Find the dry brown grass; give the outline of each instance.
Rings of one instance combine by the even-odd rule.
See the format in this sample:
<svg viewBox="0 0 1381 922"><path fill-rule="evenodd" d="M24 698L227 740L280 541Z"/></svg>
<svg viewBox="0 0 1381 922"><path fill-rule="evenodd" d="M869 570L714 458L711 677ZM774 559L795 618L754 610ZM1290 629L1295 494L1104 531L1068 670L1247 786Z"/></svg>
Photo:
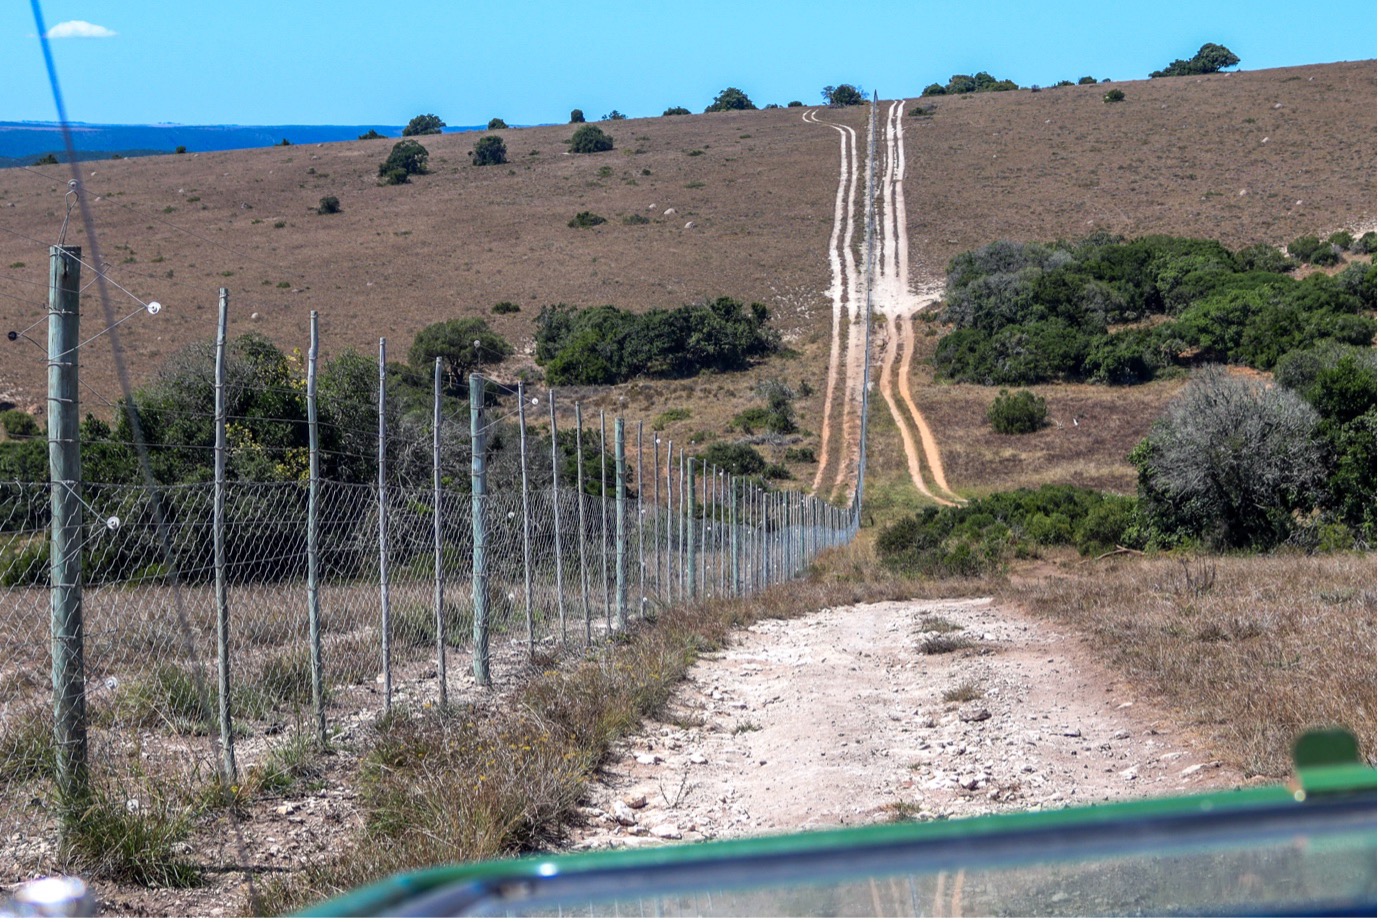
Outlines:
<svg viewBox="0 0 1381 922"><path fill-rule="evenodd" d="M1304 729L1340 724L1355 733L1366 759L1376 762L1377 646L1376 557L1374 553L1307 556L1218 557L1185 563L1173 557L1087 561L1041 579L1014 579L1014 590L1004 595L1034 615L1073 625L1134 684L1154 694L1211 742L1223 759L1242 766L1248 773L1280 778L1289 771L1293 741Z"/></svg>

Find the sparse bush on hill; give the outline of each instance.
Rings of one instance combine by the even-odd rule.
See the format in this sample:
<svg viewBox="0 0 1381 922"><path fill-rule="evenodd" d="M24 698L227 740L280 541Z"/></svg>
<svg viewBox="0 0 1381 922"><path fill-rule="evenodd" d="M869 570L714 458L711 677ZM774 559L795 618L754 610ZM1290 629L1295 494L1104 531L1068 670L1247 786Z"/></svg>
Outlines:
<svg viewBox="0 0 1381 922"><path fill-rule="evenodd" d="M386 185L395 185L409 182L412 175L426 174L429 152L417 141L406 139L396 143L385 162L379 166L378 173Z"/></svg>
<svg viewBox="0 0 1381 922"><path fill-rule="evenodd" d="M358 136L358 140L369 140L380 139L386 137L374 129L370 129L369 131Z"/></svg>
<svg viewBox="0 0 1381 922"><path fill-rule="evenodd" d="M33 416L23 410L11 408L0 413L0 425L8 438L15 439L29 438L40 435L42 430L38 423Z"/></svg>
<svg viewBox="0 0 1381 922"><path fill-rule="evenodd" d="M1301 235L1290 242L1286 248L1289 254L1304 263L1320 266L1328 266L1338 264L1340 258L1333 244L1327 241L1323 241L1312 235Z"/></svg>
<svg viewBox="0 0 1381 922"><path fill-rule="evenodd" d="M1104 103L1112 103L1124 101L1126 97L1125 92L1119 89L1113 89L1105 93L1103 99Z"/></svg>
<svg viewBox="0 0 1381 922"><path fill-rule="evenodd" d="M1097 83L1096 79L1091 76L1083 76L1078 79L1077 84L1080 85L1093 85Z"/></svg>
<svg viewBox="0 0 1381 922"><path fill-rule="evenodd" d="M1150 78L1207 74L1219 72L1222 68L1236 66L1241 60L1225 47L1214 43L1205 43L1191 60L1175 59L1166 68L1149 73Z"/></svg>
<svg viewBox="0 0 1381 922"><path fill-rule="evenodd" d="M495 117L488 122L487 129L491 131L506 129L509 127L502 118Z"/></svg>
<svg viewBox="0 0 1381 922"><path fill-rule="evenodd" d="M573 228L585 228L597 226L606 223L607 219L595 213L588 211L583 211L578 213L569 221L567 226Z"/></svg>
<svg viewBox="0 0 1381 922"><path fill-rule="evenodd" d="M694 456L731 475L748 477L761 475L768 469L768 463L758 451L748 444L716 442Z"/></svg>
<svg viewBox="0 0 1381 922"><path fill-rule="evenodd" d="M1046 401L1028 390L1020 390L1015 393L1010 393L1003 388L988 409L987 418L994 431L1005 434L1025 434L1037 431L1048 424L1048 415Z"/></svg>
<svg viewBox="0 0 1381 922"><path fill-rule="evenodd" d="M691 114L690 110L681 106L674 106L666 108L661 115L666 116L687 115Z"/></svg>
<svg viewBox="0 0 1381 922"><path fill-rule="evenodd" d="M496 135L487 135L477 140L471 154L472 164L477 166L502 164L507 162L507 154L506 145L502 138Z"/></svg>
<svg viewBox="0 0 1381 922"><path fill-rule="evenodd" d="M1368 231L1357 238L1353 245L1353 252L1363 254L1377 255L1377 235L1376 231Z"/></svg>
<svg viewBox="0 0 1381 922"><path fill-rule="evenodd" d="M705 110L705 112L715 112L737 110L753 110L757 108L744 92L734 87L728 87L722 91Z"/></svg>
<svg viewBox="0 0 1381 922"><path fill-rule="evenodd" d="M958 74L953 75L947 84L932 83L926 86L922 92L921 96L950 95L959 95L978 92L1009 91L1019 89L1018 85L1009 79L998 80L986 72L980 71L974 75Z"/></svg>
<svg viewBox="0 0 1381 922"><path fill-rule="evenodd" d="M673 310L655 309L640 315L609 306L580 309L562 305L544 307L537 320L536 360L545 367L547 381L553 385L612 384L641 375L684 377L706 370L722 371L743 369L753 359L775 352L779 345L779 335L767 325L767 307L754 303L745 311L743 303L723 296L711 302L680 307Z"/></svg>
<svg viewBox="0 0 1381 922"><path fill-rule="evenodd" d="M498 314L508 314L520 312L521 310L520 306L513 302L507 301L503 301L495 304L491 307L491 313Z"/></svg>
<svg viewBox="0 0 1381 922"><path fill-rule="evenodd" d="M625 120L627 116L615 109L603 116L603 120Z"/></svg>
<svg viewBox="0 0 1381 922"><path fill-rule="evenodd" d="M803 102L798 100L792 100L787 103L787 108L796 108L804 106Z"/></svg>
<svg viewBox="0 0 1381 922"><path fill-rule="evenodd" d="M574 124L583 124L586 120L583 111L579 108L571 110L569 123Z"/></svg>
<svg viewBox="0 0 1381 922"><path fill-rule="evenodd" d="M667 425L673 422L686 420L690 418L691 414L689 410L684 408L672 408L657 415L652 422L652 429L659 432L665 429Z"/></svg>
<svg viewBox="0 0 1381 922"><path fill-rule="evenodd" d="M445 124L439 117L433 114L422 114L412 118L402 132L404 137L435 134L441 134Z"/></svg>
<svg viewBox="0 0 1381 922"><path fill-rule="evenodd" d="M340 200L335 196L325 196L320 199L317 213L322 215L339 213L341 210Z"/></svg>
<svg viewBox="0 0 1381 922"><path fill-rule="evenodd" d="M614 140L596 125L584 124L574 132L569 142L569 148L572 153L592 153L612 150L614 146Z"/></svg>
<svg viewBox="0 0 1381 922"><path fill-rule="evenodd" d="M831 107L840 107L860 105L866 101L863 94L856 86L847 84L836 86L825 86L822 91L822 96L827 105Z"/></svg>

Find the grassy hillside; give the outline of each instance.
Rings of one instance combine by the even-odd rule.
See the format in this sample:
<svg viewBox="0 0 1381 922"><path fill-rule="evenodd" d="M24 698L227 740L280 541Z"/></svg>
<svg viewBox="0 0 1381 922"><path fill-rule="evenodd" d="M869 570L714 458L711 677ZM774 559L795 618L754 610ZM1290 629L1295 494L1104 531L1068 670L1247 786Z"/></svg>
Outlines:
<svg viewBox="0 0 1381 922"><path fill-rule="evenodd" d="M393 139L109 161L82 165L103 257L117 286L166 305L158 317L139 316L120 326L121 342L136 382L181 344L213 335L217 287L231 289L231 336L258 329L286 348L305 347L308 311L319 310L327 354L352 346L372 354L381 335L400 357L419 328L441 317L482 314L519 349L510 371L532 362L523 355L542 304L612 304L636 310L723 295L767 303L794 353L738 377L628 384L603 399L644 420L675 405L692 411L668 432L681 443L695 432L722 431L731 415L753 402L753 381L774 374L794 385L823 378L829 323L827 247L839 165L837 133L787 109L603 122L617 144L611 153L567 154L568 126L504 130L509 164L475 168L468 159L478 133L427 137L432 172L404 186L378 186L377 169ZM998 238L1026 240L1081 236L1097 228L1128 235L1158 232L1216 237L1232 248L1260 240L1281 244L1300 234L1376 226L1376 62L1359 62L1118 84L1126 101L1104 104L1105 85L925 99L935 110L906 120L908 222L912 279L940 276L952 255ZM979 424L986 389L927 388L920 369L918 403L932 420L960 488L1010 485L1060 475L1076 457L1090 486L1130 487L1122 435L1073 443L1069 426L1040 436L1037 463L1014 461ZM48 243L55 241L64 211L65 167L0 171L0 328L23 330L42 343ZM1063 389L1050 399L1053 416L1113 413L1100 432L1139 434L1169 393L1164 387L1137 392L1140 409L1097 388ZM0 399L40 408L45 370L42 350L22 341L0 343ZM98 412L117 395L108 339L102 337L83 355L86 408ZM804 429L817 430L822 406L819 389L797 405ZM84 337L103 328L92 288L84 312ZM601 214L608 222L592 229L566 226L582 210ZM867 111L859 106L830 116L864 129ZM112 287L117 319L139 306ZM488 307L506 299L522 306L519 313L491 316ZM316 214L319 200L339 197L341 214ZM91 249L79 225L67 241Z"/></svg>

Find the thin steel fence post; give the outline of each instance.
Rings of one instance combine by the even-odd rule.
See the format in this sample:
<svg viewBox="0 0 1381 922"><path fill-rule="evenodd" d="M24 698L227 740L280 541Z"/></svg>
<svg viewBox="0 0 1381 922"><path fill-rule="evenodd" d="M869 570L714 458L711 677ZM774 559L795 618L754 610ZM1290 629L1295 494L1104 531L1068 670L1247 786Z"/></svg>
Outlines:
<svg viewBox="0 0 1381 922"><path fill-rule="evenodd" d="M487 435L484 418L484 378L479 373L472 373L469 378L471 453L472 570L471 581L473 607L472 635L473 655L473 674L477 684L485 687L490 686L488 549L486 520L487 480Z"/></svg>
<svg viewBox="0 0 1381 922"><path fill-rule="evenodd" d="M319 561L320 464L317 394L317 370L319 355L319 329L318 312L314 310L310 316L310 338L307 373L307 397L309 448L309 480L307 538L307 583L309 636L311 663L313 709L315 713L318 741L321 746L326 746L325 704L320 611Z"/></svg>
<svg viewBox="0 0 1381 922"><path fill-rule="evenodd" d="M445 644L443 529L442 515L441 428L442 365L440 357L436 357L434 363L433 390L433 493L434 615L436 638L438 694L438 704L444 708L447 704L447 686Z"/></svg>
<svg viewBox="0 0 1381 922"><path fill-rule="evenodd" d="M553 392L548 390L548 405L551 447L553 531L555 555L556 596L562 646L567 643L567 629L564 590L562 535L560 517L558 442L556 415Z"/></svg>
<svg viewBox="0 0 1381 922"><path fill-rule="evenodd" d="M220 288L219 293L215 362L215 437L214 460L213 537L215 587L214 591L217 623L218 711L221 746L223 784L232 784L237 778L231 708L230 639L225 554L225 517L227 438L226 432L227 416L225 381L226 344L228 320L228 289Z"/></svg>
<svg viewBox="0 0 1381 922"><path fill-rule="evenodd" d="M535 644L532 601L531 513L529 494L529 481L527 463L527 434L525 412L526 402L523 383L519 381L517 389L519 412L520 462L522 502L524 579L524 606L529 656L530 660L535 652Z"/></svg>
<svg viewBox="0 0 1381 922"><path fill-rule="evenodd" d="M583 425L581 407L578 401L575 405L576 425L577 486L578 534L578 543L581 574L582 596L586 644L589 645L592 639L590 602L589 595L589 580L586 551L587 537L585 509L585 486L583 466Z"/></svg>
<svg viewBox="0 0 1381 922"><path fill-rule="evenodd" d="M381 663L384 689L384 714L392 713L391 619L390 576L388 560L389 544L388 540L387 433L386 339L381 337L379 341L378 364L378 424L377 469L378 542L379 550Z"/></svg>
<svg viewBox="0 0 1381 922"><path fill-rule="evenodd" d="M627 488L625 469L625 423L621 417L615 417L614 424L615 475L616 479L615 504L615 628L620 631L627 630L626 520Z"/></svg>
<svg viewBox="0 0 1381 922"><path fill-rule="evenodd" d="M611 604L609 580L609 548L607 486L607 456L605 412L600 410L600 507L601 529L601 550L600 554L604 612L606 621L606 633L612 631Z"/></svg>

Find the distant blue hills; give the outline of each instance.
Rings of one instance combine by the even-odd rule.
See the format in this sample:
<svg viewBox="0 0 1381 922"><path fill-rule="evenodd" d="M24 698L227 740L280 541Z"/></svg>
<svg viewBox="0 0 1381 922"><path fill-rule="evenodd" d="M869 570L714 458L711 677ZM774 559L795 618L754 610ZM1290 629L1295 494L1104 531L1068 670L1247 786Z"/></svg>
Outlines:
<svg viewBox="0 0 1381 922"><path fill-rule="evenodd" d="M387 137L401 137L402 126L374 125L283 125L261 126L220 125L104 125L72 123L73 140L79 160L109 159L115 156L130 157L172 153L182 146L188 153L274 146L286 139L292 144L310 144L354 140L372 130ZM60 123L0 121L0 167L30 165L49 154L64 162L66 158ZM447 127L446 132L478 130L485 126Z"/></svg>

